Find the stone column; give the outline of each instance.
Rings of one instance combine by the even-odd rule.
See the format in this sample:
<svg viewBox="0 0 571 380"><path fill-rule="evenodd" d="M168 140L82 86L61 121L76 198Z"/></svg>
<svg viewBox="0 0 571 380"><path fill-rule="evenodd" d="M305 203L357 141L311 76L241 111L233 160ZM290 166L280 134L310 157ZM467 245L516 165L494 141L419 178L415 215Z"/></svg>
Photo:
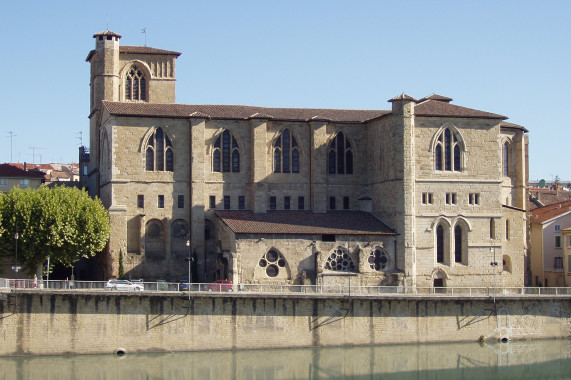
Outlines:
<svg viewBox="0 0 571 380"><path fill-rule="evenodd" d="M265 213L267 210L267 197L268 199L267 184L264 182L267 175L267 134L268 120L256 118L251 120L251 162L250 166L251 180L251 209L255 213Z"/></svg>
<svg viewBox="0 0 571 380"><path fill-rule="evenodd" d="M205 190L205 137L206 119L202 118L192 118L189 120L190 126L189 134L190 154L189 160L190 176L190 227L191 253L196 252L197 258L197 262L192 264L196 266L198 278L193 281L205 281L205 243L204 239L205 221L205 198L204 194Z"/></svg>
<svg viewBox="0 0 571 380"><path fill-rule="evenodd" d="M327 133L326 129L328 120L315 120L310 123L311 148L310 156L311 164L310 162L311 200L311 210L315 213L327 213Z"/></svg>

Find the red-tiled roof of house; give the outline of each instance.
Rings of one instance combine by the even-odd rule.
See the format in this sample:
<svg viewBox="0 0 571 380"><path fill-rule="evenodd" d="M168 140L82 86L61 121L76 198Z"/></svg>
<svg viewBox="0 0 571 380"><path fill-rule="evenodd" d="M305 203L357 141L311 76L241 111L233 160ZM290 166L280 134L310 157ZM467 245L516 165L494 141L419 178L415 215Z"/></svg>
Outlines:
<svg viewBox="0 0 571 380"><path fill-rule="evenodd" d="M549 220L567 213L571 211L571 201L568 201L537 208L531 211L531 223L542 223Z"/></svg>
<svg viewBox="0 0 571 380"><path fill-rule="evenodd" d="M265 213L254 213L250 211L216 210L215 214L236 234L254 234L317 235L324 234L347 235L399 235L371 214L363 211L332 211L325 213L314 213L310 211L297 211L289 210L269 211Z"/></svg>
<svg viewBox="0 0 571 380"><path fill-rule="evenodd" d="M524 127L520 125L503 121L500 123L500 127L507 128L519 129L525 131L523 132L528 132L528 130Z"/></svg>
<svg viewBox="0 0 571 380"><path fill-rule="evenodd" d="M44 178L45 174L44 172L36 170L24 170L12 165L6 163L4 164L0 164L0 177L19 178Z"/></svg>
<svg viewBox="0 0 571 380"><path fill-rule="evenodd" d="M533 210L539 207L555 204L571 200L571 192L564 190L560 189L538 188L532 188L529 190L530 198L530 210Z"/></svg>
<svg viewBox="0 0 571 380"><path fill-rule="evenodd" d="M436 94L433 93L433 94L427 96L423 98L418 101L419 103L428 100L436 100L448 103L452 101L453 99L451 98Z"/></svg>

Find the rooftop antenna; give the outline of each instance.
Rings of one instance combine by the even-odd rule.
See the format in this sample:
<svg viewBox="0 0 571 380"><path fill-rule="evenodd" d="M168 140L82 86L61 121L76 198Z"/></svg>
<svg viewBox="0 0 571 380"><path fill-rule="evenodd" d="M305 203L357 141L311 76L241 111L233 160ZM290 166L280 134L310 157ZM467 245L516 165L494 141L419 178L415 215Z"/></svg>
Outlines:
<svg viewBox="0 0 571 380"><path fill-rule="evenodd" d="M82 137L82 131L78 132L77 131L76 135L79 134L79 137L75 137L80 140L80 146L83 146Z"/></svg>
<svg viewBox="0 0 571 380"><path fill-rule="evenodd" d="M17 137L17 135L14 135L12 131L8 132L10 139L10 148L11 146L10 155L10 161L12 164L13 160L12 156L13 152L13 137Z"/></svg>
<svg viewBox="0 0 571 380"><path fill-rule="evenodd" d="M44 149L46 148L34 147L29 147L29 149L32 149L32 154L33 158L32 160L35 165L35 155L36 157L35 151L37 150Z"/></svg>
<svg viewBox="0 0 571 380"><path fill-rule="evenodd" d="M141 34L142 32L145 36L145 41L144 45L146 48L147 44L147 32L146 34L147 28L145 27L141 29Z"/></svg>

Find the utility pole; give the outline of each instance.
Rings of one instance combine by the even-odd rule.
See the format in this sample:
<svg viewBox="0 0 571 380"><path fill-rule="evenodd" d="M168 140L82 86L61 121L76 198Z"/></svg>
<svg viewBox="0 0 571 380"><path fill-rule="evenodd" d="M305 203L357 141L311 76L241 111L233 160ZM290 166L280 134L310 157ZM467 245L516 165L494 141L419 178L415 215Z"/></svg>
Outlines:
<svg viewBox="0 0 571 380"><path fill-rule="evenodd" d="M18 135L14 135L12 131L11 131L9 132L8 132L10 139L10 149L11 147L10 154L10 162L13 163L13 137L15 137Z"/></svg>

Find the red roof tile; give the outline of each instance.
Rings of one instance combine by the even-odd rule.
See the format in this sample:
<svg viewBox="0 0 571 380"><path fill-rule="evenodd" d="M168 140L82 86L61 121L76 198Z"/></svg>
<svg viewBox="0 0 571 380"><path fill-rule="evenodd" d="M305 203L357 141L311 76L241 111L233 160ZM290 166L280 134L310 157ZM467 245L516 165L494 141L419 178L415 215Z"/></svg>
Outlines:
<svg viewBox="0 0 571 380"><path fill-rule="evenodd" d="M179 56L183 53L178 52L160 49L143 46L136 46L122 45L118 48L120 53L131 54L139 54L162 55L174 55Z"/></svg>
<svg viewBox="0 0 571 380"><path fill-rule="evenodd" d="M348 235L398 235L370 213L359 211L331 211L327 213L320 214L309 211L269 211L265 213L255 213L247 211L216 210L215 214L236 234L249 234L314 235L325 234Z"/></svg>
<svg viewBox="0 0 571 380"><path fill-rule="evenodd" d="M563 202L542 207L537 208L531 211L531 222L538 223L542 223L569 212L571 211L571 201Z"/></svg>
<svg viewBox="0 0 571 380"><path fill-rule="evenodd" d="M45 175L45 173L37 170L30 170L26 171L15 166L6 163L4 164L0 164L0 177L23 178L43 178Z"/></svg>
<svg viewBox="0 0 571 380"><path fill-rule="evenodd" d="M420 116L442 116L468 118L478 118L501 119L506 119L508 117L497 114L477 110L450 104L443 101L430 99L416 105L415 110L415 115Z"/></svg>

